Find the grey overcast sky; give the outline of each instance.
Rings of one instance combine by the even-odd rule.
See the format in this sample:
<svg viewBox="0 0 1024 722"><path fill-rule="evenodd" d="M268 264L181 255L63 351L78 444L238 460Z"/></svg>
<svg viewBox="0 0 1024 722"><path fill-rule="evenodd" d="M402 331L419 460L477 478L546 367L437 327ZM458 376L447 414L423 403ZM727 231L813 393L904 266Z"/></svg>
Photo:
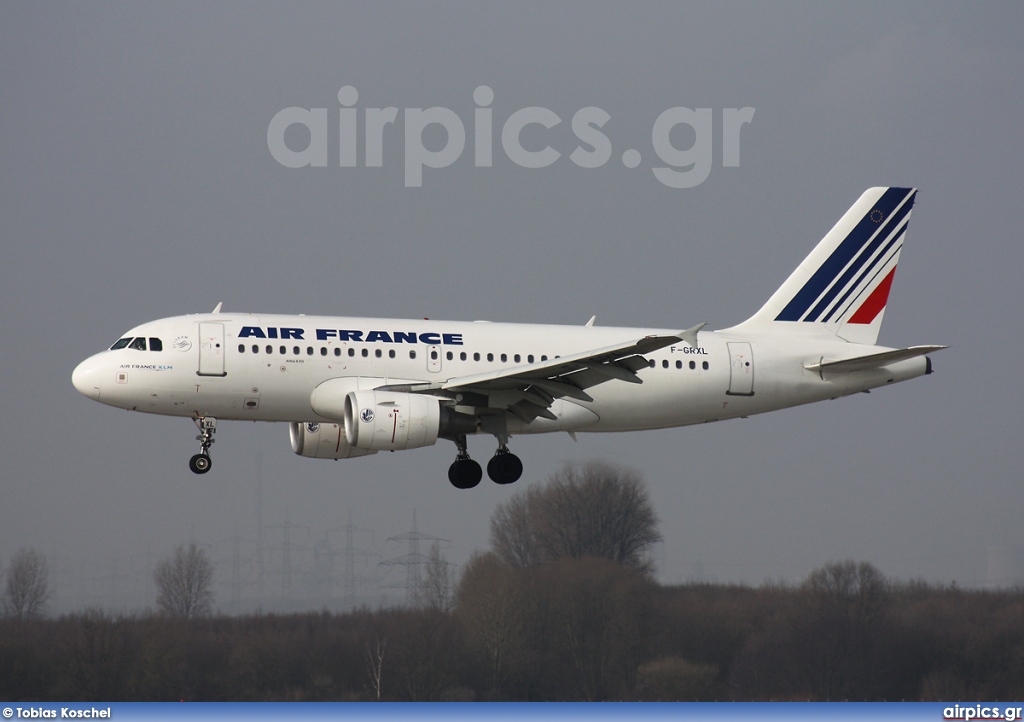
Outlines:
<svg viewBox="0 0 1024 722"><path fill-rule="evenodd" d="M219 563L221 604L234 568L251 594L257 518L264 522L264 595L282 594L285 536L306 571L345 545L341 528L352 519L368 573L384 574L375 561L406 551L383 540L409 530L414 509L420 530L448 540L443 551L454 564L487 547L490 514L499 502L566 464L605 459L641 473L649 486L666 540L657 553L661 580L796 581L833 558L871 561L889 576L979 586L1024 583L1024 490L1022 429L1021 239L1024 6L1018 3L367 3L20 3L0 5L0 213L3 389L0 565L23 545L52 556L57 610L91 602L122 606L152 603L148 564L190 538L208 546ZM192 476L186 462L197 446L191 421L116 411L79 396L69 382L74 365L148 319L210 310L222 300L228 310L582 324L595 313L600 325L725 328L754 312L866 187L909 184L921 188L879 341L888 345L950 344L934 357L937 374L867 395L703 427L614 435L553 435L513 440L527 470L518 486L457 492L445 480L453 444L350 461L314 461L291 454L285 425L221 424L210 475ZM367 167L362 148L364 108L450 108L466 125L466 150L450 167L425 170L422 188L405 187L403 115L384 132L382 167ZM703 184L676 190L657 181L651 129L660 112L676 106L713 109L712 167ZM287 169L268 150L269 121L287 107L328 109L328 166ZM552 110L562 124L523 132L524 146L561 153L548 168L523 169L502 150L501 127L513 112L534 105ZM607 111L611 159L592 170L573 164L572 115L591 105ZM346 85L358 91L360 152L357 167L338 167L338 91ZM483 84L493 90L493 166L474 166L474 90ZM723 165L723 109L746 107L756 112L741 132L739 166ZM481 460L492 454L492 439L478 437L469 448ZM670 141L687 149L697 134L680 125ZM295 125L284 138L295 151L307 141ZM433 127L425 144L439 150L447 136ZM627 148L641 155L634 169L621 160Z"/></svg>

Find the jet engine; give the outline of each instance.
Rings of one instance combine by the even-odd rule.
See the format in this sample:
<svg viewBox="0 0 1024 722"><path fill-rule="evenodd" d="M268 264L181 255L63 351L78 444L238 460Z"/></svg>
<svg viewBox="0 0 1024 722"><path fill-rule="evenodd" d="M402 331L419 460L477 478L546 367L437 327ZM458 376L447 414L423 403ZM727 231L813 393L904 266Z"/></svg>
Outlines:
<svg viewBox="0 0 1024 722"><path fill-rule="evenodd" d="M376 453L375 451L354 447L347 442L344 425L333 423L298 423L294 422L289 425L291 445L293 452L303 457L326 459L343 459L368 455Z"/></svg>
<svg viewBox="0 0 1024 722"><path fill-rule="evenodd" d="M359 449L374 450L401 450L432 445L437 441L441 425L442 407L438 398L424 395L368 389L349 392L345 400L345 433L348 444Z"/></svg>

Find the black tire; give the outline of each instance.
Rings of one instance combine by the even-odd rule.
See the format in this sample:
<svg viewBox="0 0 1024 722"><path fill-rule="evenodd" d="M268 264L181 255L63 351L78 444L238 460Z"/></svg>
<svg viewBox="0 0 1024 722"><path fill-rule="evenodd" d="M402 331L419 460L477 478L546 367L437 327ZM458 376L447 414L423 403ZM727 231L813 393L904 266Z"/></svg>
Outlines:
<svg viewBox="0 0 1024 722"><path fill-rule="evenodd" d="M192 472L196 474L204 474L208 472L212 465L211 458L206 454L197 454L192 456L189 462L189 467Z"/></svg>
<svg viewBox="0 0 1024 722"><path fill-rule="evenodd" d="M481 466L477 462L470 459L461 459L454 462L450 467L448 473L448 477L451 484L458 489L467 489L475 487L480 483L483 474Z"/></svg>
<svg viewBox="0 0 1024 722"><path fill-rule="evenodd" d="M514 454L506 452L497 454L488 462L487 471L488 475L495 483L504 485L513 483L519 480L522 475L523 467L521 460Z"/></svg>

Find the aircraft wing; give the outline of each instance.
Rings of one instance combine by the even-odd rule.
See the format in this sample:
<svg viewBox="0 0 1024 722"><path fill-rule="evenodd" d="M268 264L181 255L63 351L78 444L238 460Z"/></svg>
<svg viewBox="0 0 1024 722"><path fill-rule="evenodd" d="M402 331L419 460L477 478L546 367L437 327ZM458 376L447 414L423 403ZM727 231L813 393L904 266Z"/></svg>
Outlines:
<svg viewBox="0 0 1024 722"><path fill-rule="evenodd" d="M685 342L696 346L696 334L704 324L674 335L644 337L619 344L530 364L433 382L387 386L388 390L449 396L464 404L492 408L504 408L527 423L538 416L554 420L558 418L548 409L555 399L568 398L586 402L593 401L586 389L611 380L642 383L636 371L649 365L643 355L676 343Z"/></svg>

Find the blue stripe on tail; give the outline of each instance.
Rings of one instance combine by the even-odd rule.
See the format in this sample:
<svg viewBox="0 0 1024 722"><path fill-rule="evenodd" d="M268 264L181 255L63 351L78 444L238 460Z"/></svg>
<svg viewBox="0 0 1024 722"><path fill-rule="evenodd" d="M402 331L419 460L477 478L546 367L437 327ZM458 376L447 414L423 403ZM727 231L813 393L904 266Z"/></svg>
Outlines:
<svg viewBox="0 0 1024 722"><path fill-rule="evenodd" d="M871 246L879 245L912 209L914 198L910 197L894 218L893 212L913 191L909 188L889 188L829 257L817 270L774 320L779 321L800 321L815 303L865 246L879 228L881 221L888 221L884 232L878 234ZM848 279L859 272L870 256L872 248L859 257L843 277L843 282L837 283L814 309L806 320L814 321L823 313L828 304L845 286Z"/></svg>

